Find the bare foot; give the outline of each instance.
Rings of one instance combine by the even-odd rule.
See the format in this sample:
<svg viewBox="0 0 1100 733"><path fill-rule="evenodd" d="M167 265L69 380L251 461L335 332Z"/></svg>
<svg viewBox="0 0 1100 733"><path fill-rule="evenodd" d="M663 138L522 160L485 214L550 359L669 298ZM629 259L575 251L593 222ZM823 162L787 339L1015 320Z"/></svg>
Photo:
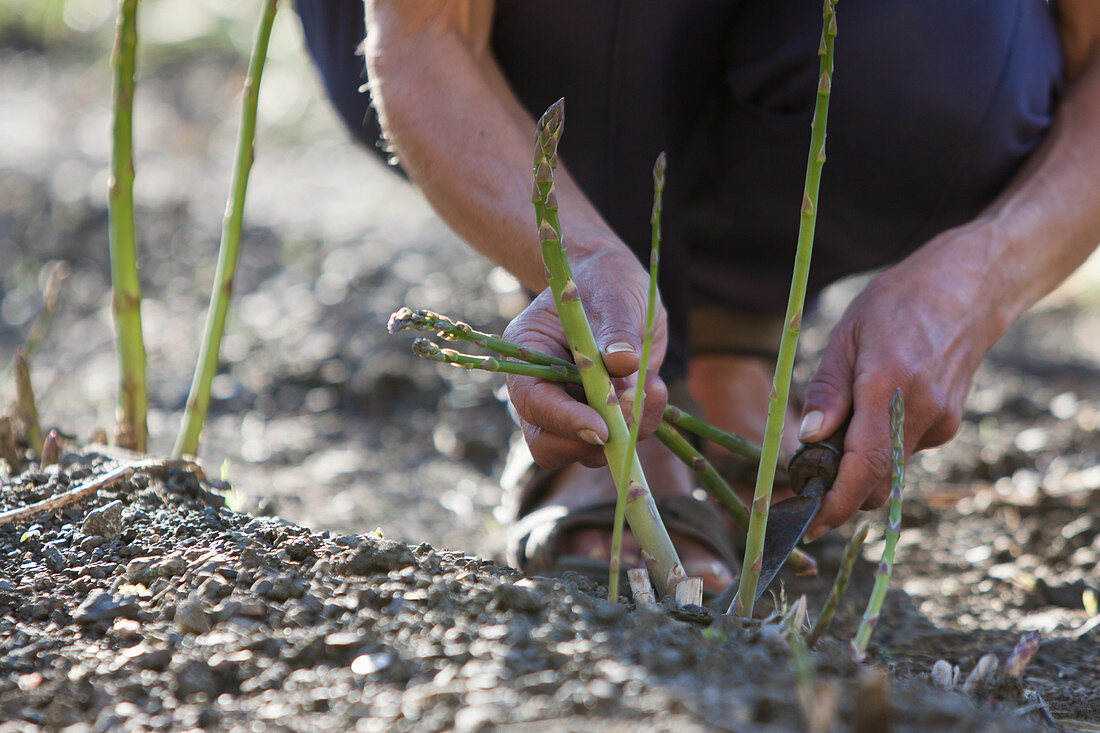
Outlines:
<svg viewBox="0 0 1100 733"><path fill-rule="evenodd" d="M650 487L655 496L691 496L696 486L693 473L655 438L650 438L639 443L638 452ZM557 487L551 490L552 501L567 506L580 506L601 499L614 500L615 488L608 467L593 469L576 464L562 471L557 480ZM671 538L688 577L702 577L705 589L719 593L735 579L732 571L709 550L694 541L672 534ZM594 528L581 530L570 534L562 549L564 554L605 561L610 559L611 529ZM624 568L639 567L643 565L638 545L628 530L624 535L622 559Z"/></svg>

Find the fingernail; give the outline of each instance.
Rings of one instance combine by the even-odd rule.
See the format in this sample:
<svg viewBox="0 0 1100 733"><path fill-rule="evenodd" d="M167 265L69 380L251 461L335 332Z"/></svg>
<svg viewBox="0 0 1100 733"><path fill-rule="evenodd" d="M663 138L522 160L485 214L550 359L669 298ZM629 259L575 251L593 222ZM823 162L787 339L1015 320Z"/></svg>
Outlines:
<svg viewBox="0 0 1100 733"><path fill-rule="evenodd" d="M803 542L805 544L809 544L819 539L830 531L830 528L822 526L809 531L804 535Z"/></svg>
<svg viewBox="0 0 1100 733"><path fill-rule="evenodd" d="M605 445L605 441L601 439L597 433L593 430L588 428L582 428L577 433L577 437L587 443L601 447Z"/></svg>
<svg viewBox="0 0 1100 733"><path fill-rule="evenodd" d="M814 410L806 414L801 423L798 435L799 440L805 442L813 439L820 431L825 417L821 411Z"/></svg>
<svg viewBox="0 0 1100 733"><path fill-rule="evenodd" d="M621 342L614 342L608 345L605 350L605 354L612 354L624 352L635 352L636 350L634 346L631 343L619 341Z"/></svg>

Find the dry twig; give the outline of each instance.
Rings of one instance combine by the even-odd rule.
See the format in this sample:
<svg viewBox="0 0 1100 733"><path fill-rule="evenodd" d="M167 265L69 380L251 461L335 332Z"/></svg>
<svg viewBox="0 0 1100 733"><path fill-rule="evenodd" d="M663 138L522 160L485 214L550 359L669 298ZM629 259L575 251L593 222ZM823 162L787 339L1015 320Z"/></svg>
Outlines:
<svg viewBox="0 0 1100 733"><path fill-rule="evenodd" d="M150 459L120 466L101 476L70 490L26 506L0 513L0 525L27 519L61 508L84 499L103 489L108 488L132 477L138 472L152 470L188 469L201 471L199 465L193 461L180 459Z"/></svg>

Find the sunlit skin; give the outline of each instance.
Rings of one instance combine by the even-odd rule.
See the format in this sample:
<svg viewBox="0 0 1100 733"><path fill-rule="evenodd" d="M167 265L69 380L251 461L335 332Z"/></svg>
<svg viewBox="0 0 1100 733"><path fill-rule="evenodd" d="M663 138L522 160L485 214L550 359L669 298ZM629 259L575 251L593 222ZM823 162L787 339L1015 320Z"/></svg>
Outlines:
<svg viewBox="0 0 1100 733"><path fill-rule="evenodd" d="M986 352L1016 318L1080 265L1100 240L1100 4L1092 0L1056 1L1066 62L1067 86L1053 126L1042 144L999 196L971 222L943 232L876 277L852 302L831 335L822 360L807 389L801 415L788 414L785 447L827 437L851 413L840 474L808 536L814 539L860 511L881 506L889 495L890 452L887 405L895 389L901 387L906 405L906 449L910 452L942 444L956 433L975 371ZM483 255L512 272L526 288L540 293L546 286L530 203L533 120L518 102L488 50L492 3L487 0L380 1L367 3L368 61L372 95L388 135L407 170L443 219ZM570 179L565 161L556 185L574 275L609 372L625 382L637 371L645 315L647 272ZM574 504L615 495L607 470L591 471L603 461L598 441L608 433L597 413L557 384L514 376L507 385L533 456L545 467L564 467L556 500ZM762 434L772 367L748 357L694 357L689 367L689 386L708 422L758 441ZM543 291L506 330L509 340L558 355L567 353L550 297ZM685 494L693 487L690 473L653 440L642 440L639 449L656 494ZM677 543L688 574L702 575L708 588L715 589L730 581L732 574L698 545ZM591 530L573 535L563 552L606 558L610 531ZM656 425L667 395L653 377L640 434L647 437ZM658 316L651 371L654 375L667 347L667 324L663 311Z"/></svg>

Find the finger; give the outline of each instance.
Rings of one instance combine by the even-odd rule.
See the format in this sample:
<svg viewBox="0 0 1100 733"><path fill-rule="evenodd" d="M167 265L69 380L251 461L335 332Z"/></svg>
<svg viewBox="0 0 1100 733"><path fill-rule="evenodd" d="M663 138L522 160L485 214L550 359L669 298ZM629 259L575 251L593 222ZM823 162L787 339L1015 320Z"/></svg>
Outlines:
<svg viewBox="0 0 1100 733"><path fill-rule="evenodd" d="M552 470L577 462L590 467L597 467L606 463L602 448L552 434L535 425L523 422L523 434L533 459L542 467Z"/></svg>
<svg viewBox="0 0 1100 733"><path fill-rule="evenodd" d="M646 321L647 291L643 288L602 288L592 293L586 303L586 311L592 324L593 334L609 374L614 377L623 377L636 372L639 366ZM650 366L659 365L663 359L667 341L666 319L663 307L658 301L655 318L653 346L650 356Z"/></svg>
<svg viewBox="0 0 1100 733"><path fill-rule="evenodd" d="M558 318L552 295L548 289L541 293L515 318L507 326L503 334L503 338L525 347L547 353L560 358L573 359Z"/></svg>
<svg viewBox="0 0 1100 733"><path fill-rule="evenodd" d="M601 447L608 437L607 427L600 415L591 407L570 397L563 384L523 376L513 375L508 378L508 392L514 408L522 421L537 426L544 432L569 440Z"/></svg>
<svg viewBox="0 0 1100 733"><path fill-rule="evenodd" d="M839 428L848 416L852 403L852 385L854 373L855 349L851 331L842 324L833 331L819 367L807 388L798 437L801 442L823 441Z"/></svg>
<svg viewBox="0 0 1100 733"><path fill-rule="evenodd" d="M660 424L663 417L663 413L668 400L667 386L655 372L646 372L646 384L642 418L639 427L639 441L651 435ZM627 418L628 426L633 422L633 404L631 401ZM623 400L625 410L628 400Z"/></svg>
<svg viewBox="0 0 1100 733"><path fill-rule="evenodd" d="M891 392L875 383L855 391L855 407L845 440L845 449L834 486L824 496L821 510L807 534L807 540L811 541L830 529L840 525L852 516L862 507L880 506L888 495L890 475L892 463L888 411L889 396Z"/></svg>

